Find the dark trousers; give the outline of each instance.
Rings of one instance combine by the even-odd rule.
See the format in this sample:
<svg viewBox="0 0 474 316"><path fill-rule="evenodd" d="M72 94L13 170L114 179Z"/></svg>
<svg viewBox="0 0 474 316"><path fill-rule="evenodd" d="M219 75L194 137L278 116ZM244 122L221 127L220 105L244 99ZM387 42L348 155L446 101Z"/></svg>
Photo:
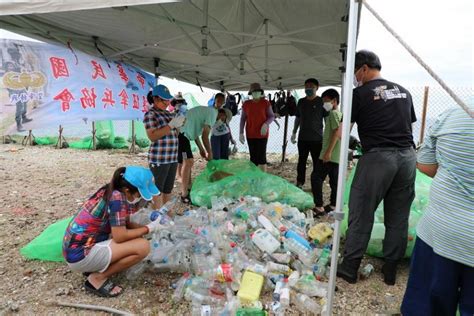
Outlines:
<svg viewBox="0 0 474 316"><path fill-rule="evenodd" d="M21 125L23 120L26 118L27 108L27 103L25 102L18 101L16 104L16 109L15 118L17 125Z"/></svg>
<svg viewBox="0 0 474 316"><path fill-rule="evenodd" d="M446 258L436 254L431 247L419 238L417 238L411 260L410 273L401 309L403 316L426 315L455 315L459 304L459 309L461 316L474 315L474 268L465 265Z"/></svg>
<svg viewBox="0 0 474 316"><path fill-rule="evenodd" d="M218 136L211 136L211 144L213 159L224 159L228 160L229 158L229 149L230 137L230 133L227 134Z"/></svg>
<svg viewBox="0 0 474 316"><path fill-rule="evenodd" d="M358 163L350 191L348 227L344 253L344 260L360 260L366 251L374 221L374 213L380 202L384 200L384 223L386 231L383 243L383 252L385 260L397 261L403 257L406 250L408 231L408 223L410 207L415 196L416 156L414 149L376 148L362 155Z"/></svg>
<svg viewBox="0 0 474 316"><path fill-rule="evenodd" d="M337 185L339 164L333 162L329 162L323 163L323 160L318 159L311 175L311 184L313 195L314 202L316 207L323 207L323 183L327 176L329 176L329 182L331 190L330 201L330 205L335 206L336 204Z"/></svg>
<svg viewBox="0 0 474 316"><path fill-rule="evenodd" d="M303 185L305 183L306 173L306 164L309 154L311 153L313 164L313 170L315 169L316 163L319 159L319 157L322 147L322 142L314 141L302 141L298 140L298 152L297 177L297 184Z"/></svg>

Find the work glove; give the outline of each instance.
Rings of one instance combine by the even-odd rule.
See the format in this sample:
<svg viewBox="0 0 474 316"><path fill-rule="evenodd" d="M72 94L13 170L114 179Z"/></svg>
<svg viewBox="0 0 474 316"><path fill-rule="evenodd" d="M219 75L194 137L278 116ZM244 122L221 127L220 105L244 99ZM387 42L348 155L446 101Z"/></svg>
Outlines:
<svg viewBox="0 0 474 316"><path fill-rule="evenodd" d="M180 115L173 118L168 124L168 126L172 129L177 129L183 126L185 121L185 117Z"/></svg>
<svg viewBox="0 0 474 316"><path fill-rule="evenodd" d="M292 133L291 140L290 138L291 142L291 143L296 144L296 133Z"/></svg>
<svg viewBox="0 0 474 316"><path fill-rule="evenodd" d="M269 125L267 123L263 123L262 127L261 128L261 135L264 136L268 133Z"/></svg>
<svg viewBox="0 0 474 316"><path fill-rule="evenodd" d="M245 144L245 139L244 134L240 134L239 139L242 144Z"/></svg>

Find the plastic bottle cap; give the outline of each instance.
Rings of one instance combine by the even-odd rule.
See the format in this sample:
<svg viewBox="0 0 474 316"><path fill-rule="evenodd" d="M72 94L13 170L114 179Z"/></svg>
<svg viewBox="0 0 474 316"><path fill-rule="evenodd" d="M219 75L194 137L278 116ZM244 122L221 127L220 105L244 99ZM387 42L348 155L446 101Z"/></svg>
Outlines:
<svg viewBox="0 0 474 316"><path fill-rule="evenodd" d="M280 232L284 232L288 230L285 226L282 226L279 228Z"/></svg>
<svg viewBox="0 0 474 316"><path fill-rule="evenodd" d="M230 245L230 247L234 248L236 245L236 243L235 242L231 242Z"/></svg>

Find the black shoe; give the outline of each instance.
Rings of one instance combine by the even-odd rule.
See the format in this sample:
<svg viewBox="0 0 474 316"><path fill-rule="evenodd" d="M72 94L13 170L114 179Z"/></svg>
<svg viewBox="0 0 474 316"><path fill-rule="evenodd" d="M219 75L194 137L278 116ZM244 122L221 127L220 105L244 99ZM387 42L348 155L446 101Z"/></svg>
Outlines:
<svg viewBox="0 0 474 316"><path fill-rule="evenodd" d="M357 272L360 265L361 260L348 260L344 259L342 263L338 265L337 272L337 276L340 277L346 281L351 284L355 284L357 282L357 278L358 274Z"/></svg>
<svg viewBox="0 0 474 316"><path fill-rule="evenodd" d="M27 123L32 121L34 119L26 118L28 117L23 117L22 120L23 123Z"/></svg>
<svg viewBox="0 0 474 316"><path fill-rule="evenodd" d="M25 130L21 124L17 124L17 131L20 132L24 132Z"/></svg>
<svg viewBox="0 0 474 316"><path fill-rule="evenodd" d="M384 282L388 285L395 285L397 269L397 262L393 261L386 261L382 268L382 273L384 276Z"/></svg>

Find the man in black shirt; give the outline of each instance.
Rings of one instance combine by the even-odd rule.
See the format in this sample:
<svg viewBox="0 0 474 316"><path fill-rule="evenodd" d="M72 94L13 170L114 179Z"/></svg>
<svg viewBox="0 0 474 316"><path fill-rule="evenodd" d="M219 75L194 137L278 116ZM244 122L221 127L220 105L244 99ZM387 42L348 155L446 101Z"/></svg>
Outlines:
<svg viewBox="0 0 474 316"><path fill-rule="evenodd" d="M411 95L407 90L395 83L387 81L380 76L381 64L377 55L369 51L358 51L355 60L355 79L357 86L353 92L352 116L351 120L352 124L357 123L363 154L358 163L355 176L352 183L349 201L349 222L344 252L344 259L338 268L337 275L350 283L356 283L359 265L368 245L374 221L374 213L380 202L384 200L384 223L386 231L383 243L383 251L385 263L382 269L385 283L389 285L395 285L397 263L404 256L407 244L409 211L415 195L414 185L416 172L416 157L412 132L412 123L416 121Z"/></svg>
<svg viewBox="0 0 474 316"><path fill-rule="evenodd" d="M301 188L304 185L306 176L306 163L310 152L313 163L313 172L316 162L318 161L322 146L323 126L323 117L327 116L328 112L324 110L322 98L316 95L319 85L318 79L310 78L305 81L305 91L306 97L300 99L297 104L296 115L291 141L293 144L296 143L296 133L300 127L300 131L298 137L298 153L297 176L296 185Z"/></svg>

